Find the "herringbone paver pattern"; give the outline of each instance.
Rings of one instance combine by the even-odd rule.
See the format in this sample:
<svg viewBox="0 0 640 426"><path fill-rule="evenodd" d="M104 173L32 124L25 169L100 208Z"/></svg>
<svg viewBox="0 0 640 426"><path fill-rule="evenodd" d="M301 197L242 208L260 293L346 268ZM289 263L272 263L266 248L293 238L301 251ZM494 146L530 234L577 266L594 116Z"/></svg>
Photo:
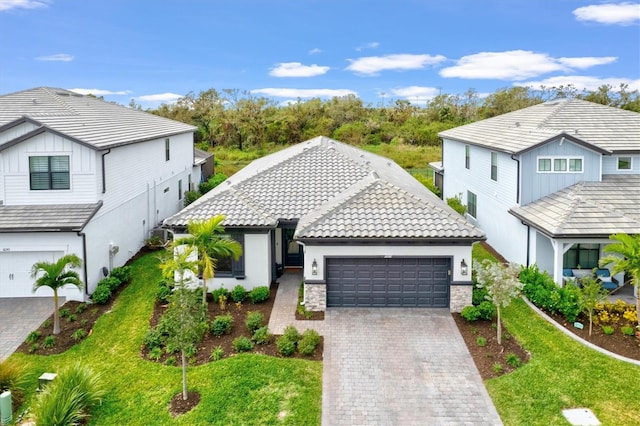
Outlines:
<svg viewBox="0 0 640 426"><path fill-rule="evenodd" d="M38 328L47 317L51 315L53 311L53 299L46 297L34 297L32 298L8 298L4 299L0 298L0 361L4 360L12 354L21 344L30 332ZM61 296L60 305L64 304L64 298Z"/></svg>

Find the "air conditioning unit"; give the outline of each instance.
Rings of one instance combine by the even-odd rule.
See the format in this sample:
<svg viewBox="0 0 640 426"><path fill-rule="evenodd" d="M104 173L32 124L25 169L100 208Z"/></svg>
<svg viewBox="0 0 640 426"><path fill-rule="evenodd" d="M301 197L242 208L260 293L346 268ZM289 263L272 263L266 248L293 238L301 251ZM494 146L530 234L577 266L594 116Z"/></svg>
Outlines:
<svg viewBox="0 0 640 426"><path fill-rule="evenodd" d="M153 228L151 231L151 237L156 237L161 239L163 243L167 242L169 238L169 232L167 229L159 228Z"/></svg>

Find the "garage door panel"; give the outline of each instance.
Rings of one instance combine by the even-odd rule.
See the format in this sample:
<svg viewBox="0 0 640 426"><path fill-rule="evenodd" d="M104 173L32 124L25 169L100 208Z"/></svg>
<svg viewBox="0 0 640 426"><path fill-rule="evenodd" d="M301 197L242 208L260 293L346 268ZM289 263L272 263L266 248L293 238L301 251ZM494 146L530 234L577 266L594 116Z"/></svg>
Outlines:
<svg viewBox="0 0 640 426"><path fill-rule="evenodd" d="M327 258L327 306L393 306L449 307L449 280L450 258Z"/></svg>

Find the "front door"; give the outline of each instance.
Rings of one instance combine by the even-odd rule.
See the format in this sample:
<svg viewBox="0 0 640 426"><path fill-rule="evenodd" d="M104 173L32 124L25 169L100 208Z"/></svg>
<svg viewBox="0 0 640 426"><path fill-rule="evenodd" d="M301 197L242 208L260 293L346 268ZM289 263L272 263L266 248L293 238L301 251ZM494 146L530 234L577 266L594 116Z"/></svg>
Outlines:
<svg viewBox="0 0 640 426"><path fill-rule="evenodd" d="M303 267L303 246L294 241L293 236L296 229L283 229L282 236L283 234L284 262L284 266L287 267L293 266L298 267Z"/></svg>

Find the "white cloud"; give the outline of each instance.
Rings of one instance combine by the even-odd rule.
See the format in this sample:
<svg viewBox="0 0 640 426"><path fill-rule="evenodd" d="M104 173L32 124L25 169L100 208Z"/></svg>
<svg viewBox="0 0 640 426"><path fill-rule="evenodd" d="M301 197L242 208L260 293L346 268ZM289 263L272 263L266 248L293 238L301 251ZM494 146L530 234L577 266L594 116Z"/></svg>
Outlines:
<svg viewBox="0 0 640 426"><path fill-rule="evenodd" d="M60 54L56 54L44 56L36 57L35 59L39 61L43 61L64 62L69 62L74 60L74 56L69 54L61 53Z"/></svg>
<svg viewBox="0 0 640 426"><path fill-rule="evenodd" d="M90 94L95 96L116 95L127 95L132 92L128 90L122 91L113 91L101 89L95 89L75 88L72 89L67 89L73 92L84 95L88 95Z"/></svg>
<svg viewBox="0 0 640 426"><path fill-rule="evenodd" d="M261 94L267 96L287 98L312 98L316 97L325 98L338 97L350 95L357 95L357 92L347 89L305 89L283 88L263 88L261 89L257 89L251 90L251 93Z"/></svg>
<svg viewBox="0 0 640 426"><path fill-rule="evenodd" d="M320 66L315 64L311 65L304 65L299 62L290 62L286 63L280 63L270 70L269 75L275 77L312 77L325 74L331 67L325 66Z"/></svg>
<svg viewBox="0 0 640 426"><path fill-rule="evenodd" d="M456 65L442 69L439 74L443 77L448 78L455 77L469 79L490 79L513 80L517 81L532 78L544 74L558 71L567 72L574 68L582 69L597 65L607 64L616 61L616 57L571 57L554 58L544 53L536 53L531 51L515 50L502 52L482 52L462 57L458 60Z"/></svg>
<svg viewBox="0 0 640 426"><path fill-rule="evenodd" d="M138 96L140 97L135 97L136 100L146 102L166 102L170 103L176 101L183 96L173 93L168 92L166 93L157 94Z"/></svg>
<svg viewBox="0 0 640 426"><path fill-rule="evenodd" d="M346 68L349 70L359 74L374 75L381 71L388 70L408 70L421 69L431 65L436 65L446 60L445 56L439 55L434 56L426 54L391 54L393 55L364 57L356 59L348 59L352 63Z"/></svg>
<svg viewBox="0 0 640 426"><path fill-rule="evenodd" d="M583 69L598 65L603 65L615 62L619 58L615 57L582 57L566 58L562 57L558 58L558 62L567 66L573 68Z"/></svg>
<svg viewBox="0 0 640 426"><path fill-rule="evenodd" d="M430 99L438 96L440 92L439 88L420 86L409 86L407 87L395 88L390 91L392 95L404 97L408 99L413 98L426 98Z"/></svg>
<svg viewBox="0 0 640 426"><path fill-rule="evenodd" d="M604 24L619 25L631 25L635 22L640 20L640 3L623 2L618 4L610 3L586 6L575 9L573 13L577 20L582 21L591 21Z"/></svg>
<svg viewBox="0 0 640 426"><path fill-rule="evenodd" d="M312 55L322 53L322 50L318 48L314 48L308 51L309 56L310 55Z"/></svg>
<svg viewBox="0 0 640 426"><path fill-rule="evenodd" d="M521 82L515 83L515 85L528 87L532 87L537 89L543 86L548 87L555 87L572 85L578 90L584 90L593 91L603 85L610 85L615 89L619 88L620 84L626 84L629 86L629 90L640 90L640 79L632 80L633 79L611 77L607 78L602 78L590 76L557 76L542 80Z"/></svg>
<svg viewBox="0 0 640 426"><path fill-rule="evenodd" d="M356 47L355 51L361 51L367 49L375 49L379 47L380 43L378 42L370 42L360 46Z"/></svg>
<svg viewBox="0 0 640 426"><path fill-rule="evenodd" d="M0 0L0 11L15 9L21 8L22 9L34 9L48 6L48 2L44 1L26 0Z"/></svg>

